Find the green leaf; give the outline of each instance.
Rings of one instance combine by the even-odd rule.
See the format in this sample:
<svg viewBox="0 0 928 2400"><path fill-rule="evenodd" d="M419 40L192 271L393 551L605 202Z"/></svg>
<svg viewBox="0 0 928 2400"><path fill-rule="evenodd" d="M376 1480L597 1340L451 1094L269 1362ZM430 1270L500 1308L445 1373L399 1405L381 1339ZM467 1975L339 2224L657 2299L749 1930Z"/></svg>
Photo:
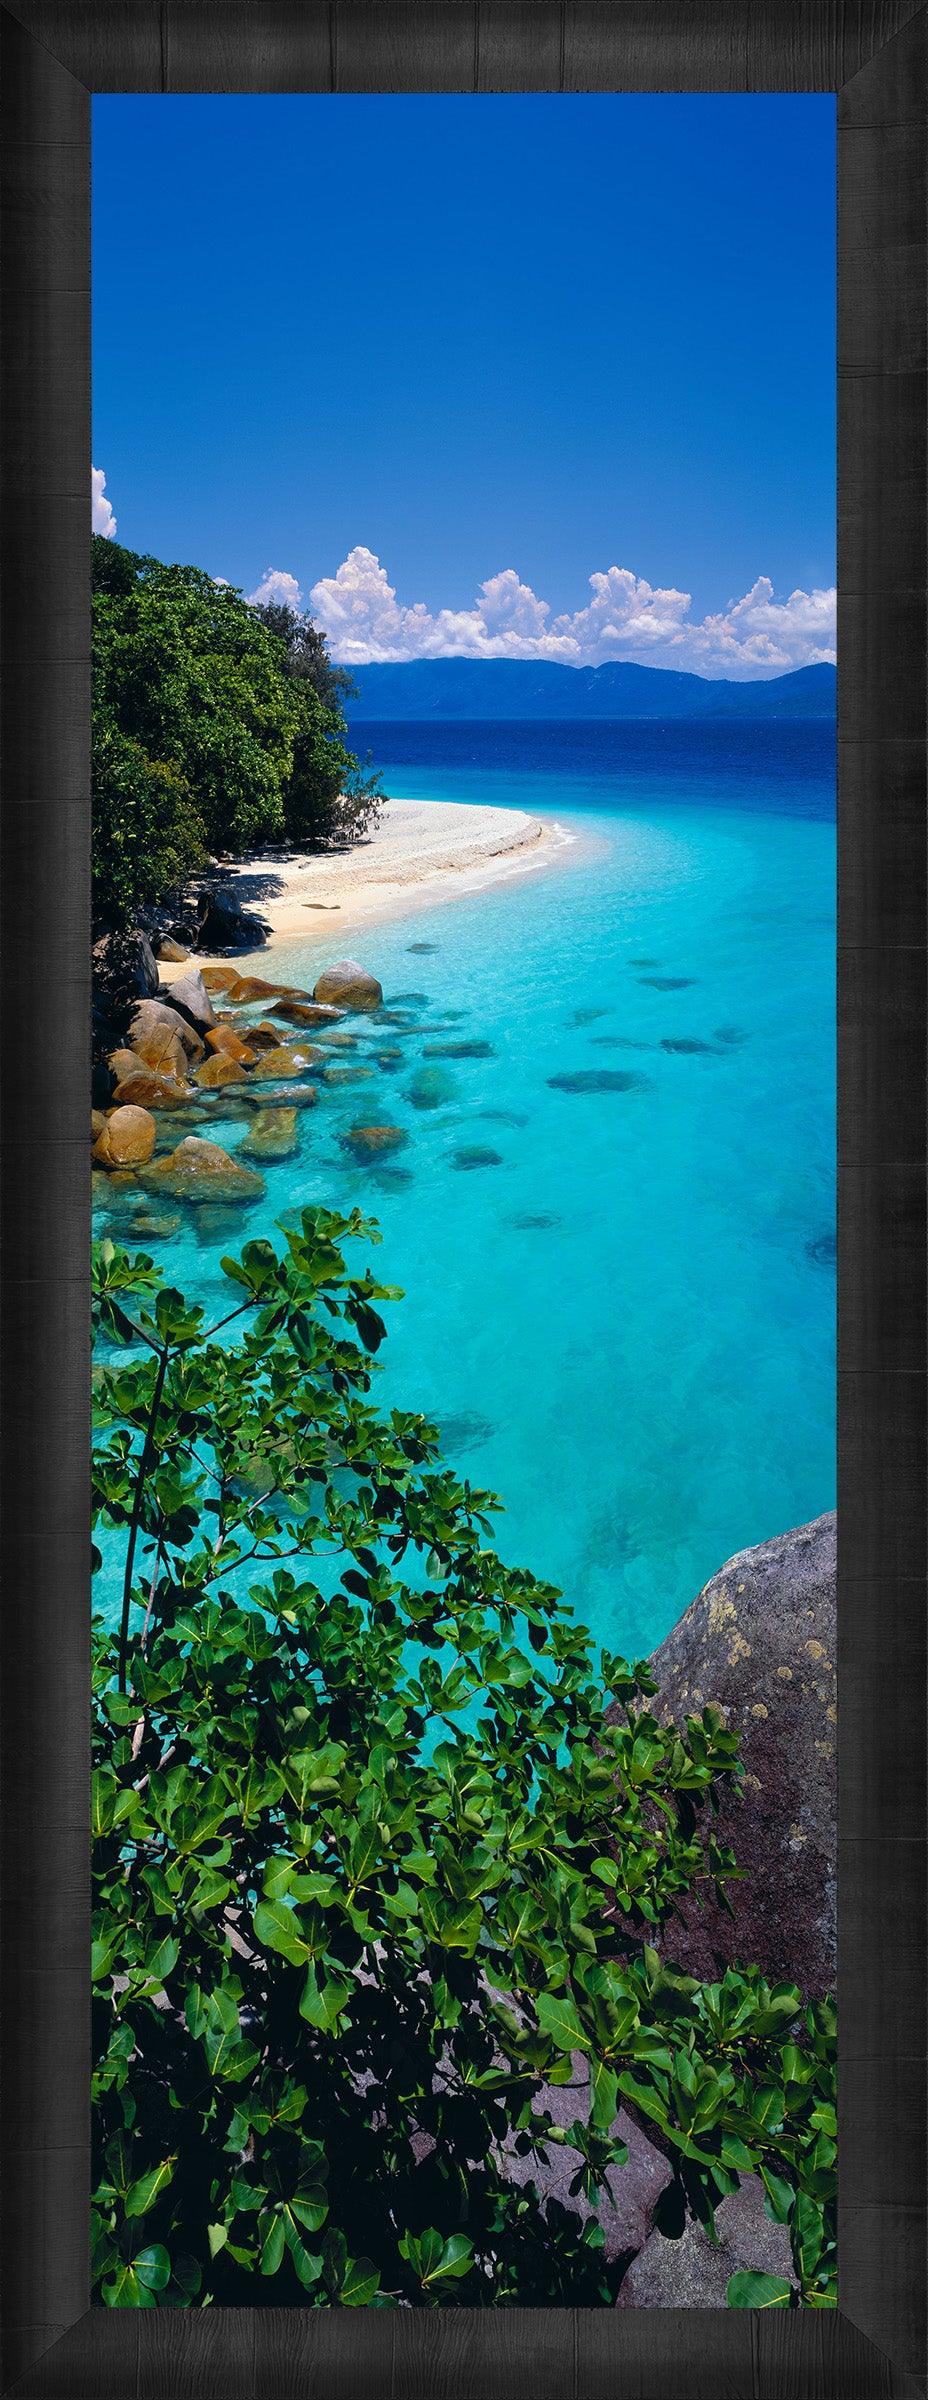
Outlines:
<svg viewBox="0 0 928 2400"><path fill-rule="evenodd" d="M730 2307L755 2309L790 2306L795 2289L787 2280L753 2270L738 2270L730 2279L727 2288L727 2300Z"/></svg>
<svg viewBox="0 0 928 2400"><path fill-rule="evenodd" d="M271 2276L277 2273L281 2265L285 2249L286 2222L282 2213L277 2212L270 2217L263 2235L260 2259L260 2271L265 2276Z"/></svg>
<svg viewBox="0 0 928 2400"><path fill-rule="evenodd" d="M576 2050L588 2052L592 2046L572 2001L564 1995L541 1994L537 2000L536 2009L539 2026L554 2042L559 2049L565 2052Z"/></svg>
<svg viewBox="0 0 928 2400"><path fill-rule="evenodd" d="M125 2215L130 2218L141 2216L151 2208L173 2179L175 2160L169 2159L135 2181L126 2194L124 2205Z"/></svg>
<svg viewBox="0 0 928 2400"><path fill-rule="evenodd" d="M765 2162L761 2162L760 2170L766 2193L765 2212L776 2222L784 2224L788 2222L792 2209L795 2195L792 2185L772 2171Z"/></svg>
<svg viewBox="0 0 928 2400"><path fill-rule="evenodd" d="M338 2296L342 2305L353 2307L370 2305L380 2286L380 2273L371 2260L363 2256L348 2260Z"/></svg>
<svg viewBox="0 0 928 2400"><path fill-rule="evenodd" d="M591 2122L599 2130L609 2130L618 2115L618 2076L608 2065L596 2059L591 2066L590 2090L591 2094Z"/></svg>
<svg viewBox="0 0 928 2400"><path fill-rule="evenodd" d="M283 1899L273 1899L260 1902L255 1909L253 1919L254 1935L262 1947L282 1955L292 1964L301 1965L311 1956L310 1949L300 1933L299 1922L293 1909L287 1906Z"/></svg>
<svg viewBox="0 0 928 2400"><path fill-rule="evenodd" d="M170 2257L164 2245L156 2244L147 2247L136 2254L132 2262L133 2269L140 2283L154 2293L164 2289L170 2278Z"/></svg>
<svg viewBox="0 0 928 2400"><path fill-rule="evenodd" d="M349 1981L328 1974L320 1987L315 1966L311 1963L299 2006L299 2013L309 2024L326 2033L334 2029L351 1996L352 1987Z"/></svg>

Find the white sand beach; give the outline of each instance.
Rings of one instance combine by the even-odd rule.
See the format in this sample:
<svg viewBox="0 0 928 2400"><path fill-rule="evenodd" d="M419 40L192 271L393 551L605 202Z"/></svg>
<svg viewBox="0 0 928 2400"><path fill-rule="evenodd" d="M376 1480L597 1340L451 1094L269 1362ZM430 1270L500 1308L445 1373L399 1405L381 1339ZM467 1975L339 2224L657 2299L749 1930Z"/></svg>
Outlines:
<svg viewBox="0 0 928 2400"><path fill-rule="evenodd" d="M222 879L230 895L263 917L271 929L267 949L296 937L325 940L380 919L487 889L518 874L537 871L566 858L575 838L557 822L545 822L524 812L486 805L389 799L372 834L348 850L307 856L297 851L271 851L225 868ZM173 970L162 963L162 980L169 980Z"/></svg>

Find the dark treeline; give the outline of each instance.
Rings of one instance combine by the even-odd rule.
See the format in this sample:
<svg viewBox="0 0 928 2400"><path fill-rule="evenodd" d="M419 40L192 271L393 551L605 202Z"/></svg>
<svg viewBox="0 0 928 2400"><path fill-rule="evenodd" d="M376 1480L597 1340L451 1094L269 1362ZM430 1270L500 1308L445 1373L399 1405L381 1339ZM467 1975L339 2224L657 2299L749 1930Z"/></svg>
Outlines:
<svg viewBox="0 0 928 2400"><path fill-rule="evenodd" d="M275 840L312 848L356 839L376 817L382 797L376 777L365 772L346 744L345 703L353 688L350 677L330 661L323 636L310 620L283 606L252 607L238 591L192 566L167 565L98 536L93 539L93 898L96 929L129 925L144 906L161 902L214 856L239 857Z"/></svg>

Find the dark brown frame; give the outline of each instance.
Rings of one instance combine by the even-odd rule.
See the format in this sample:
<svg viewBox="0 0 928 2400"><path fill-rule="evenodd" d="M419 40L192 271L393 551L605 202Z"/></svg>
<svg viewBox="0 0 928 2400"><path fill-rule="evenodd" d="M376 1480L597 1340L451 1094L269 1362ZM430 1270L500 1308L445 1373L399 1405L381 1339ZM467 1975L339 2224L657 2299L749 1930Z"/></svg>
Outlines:
<svg viewBox="0 0 928 2400"><path fill-rule="evenodd" d="M4 0L0 6L0 820L3 1027L2 2386L30 2400L897 2400L925 2389L926 2130L926 7L910 0ZM89 1018L89 111L91 90L832 89L839 96L839 1244L840 2312L280 2311L119 2313L88 2309L88 1177L85 1096Z"/></svg>

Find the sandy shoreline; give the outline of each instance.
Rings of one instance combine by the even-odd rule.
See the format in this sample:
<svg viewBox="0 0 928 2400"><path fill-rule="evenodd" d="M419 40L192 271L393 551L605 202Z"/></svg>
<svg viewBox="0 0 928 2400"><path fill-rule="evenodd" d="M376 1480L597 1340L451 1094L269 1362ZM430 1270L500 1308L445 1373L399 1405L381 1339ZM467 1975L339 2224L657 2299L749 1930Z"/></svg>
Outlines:
<svg viewBox="0 0 928 2400"><path fill-rule="evenodd" d="M256 911L270 925L270 939L258 956L294 938L326 940L364 925L489 888L520 873L539 870L567 857L575 837L555 821L545 822L524 812L480 804L390 799L373 834L349 850L307 857L299 852L268 852L224 869L223 883L230 896ZM162 961L162 980L169 980L172 972Z"/></svg>

